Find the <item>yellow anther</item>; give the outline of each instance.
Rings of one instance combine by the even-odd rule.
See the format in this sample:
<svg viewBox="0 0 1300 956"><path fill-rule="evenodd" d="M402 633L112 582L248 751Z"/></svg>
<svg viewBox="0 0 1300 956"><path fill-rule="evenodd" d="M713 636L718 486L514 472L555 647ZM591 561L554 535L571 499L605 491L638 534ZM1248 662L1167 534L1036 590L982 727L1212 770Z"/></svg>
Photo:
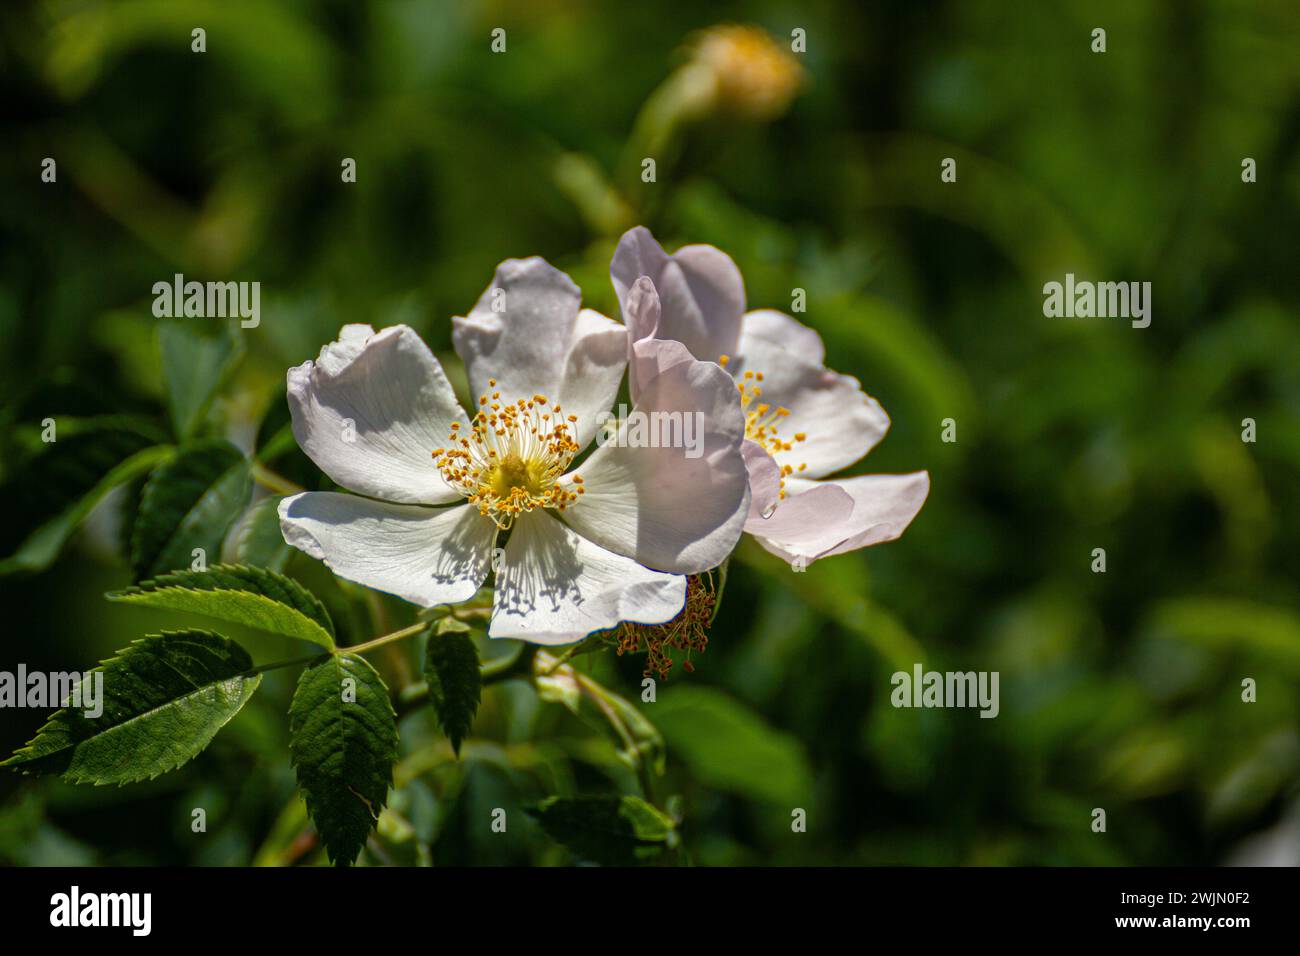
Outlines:
<svg viewBox="0 0 1300 956"><path fill-rule="evenodd" d="M791 441L778 434L777 423L790 415L790 410L784 407L773 408L769 403L761 402L762 389L757 383L763 381L764 373L750 370L743 373L737 384L746 423L745 437L758 443L771 454L783 453L793 450L795 443L806 440L806 432L796 433ZM785 497L784 477L806 468L806 464L784 464L780 467L781 485L780 499Z"/></svg>
<svg viewBox="0 0 1300 956"><path fill-rule="evenodd" d="M479 402L480 410L471 421L468 438L463 436L458 423L451 423L451 447L434 450L433 457L444 480L504 530L510 527L516 516L539 508L563 509L577 499L577 494L556 484L579 449L570 425L578 420L570 415L566 422L549 423L550 413L543 411L549 400L541 395L502 404L494 401L488 409L489 394L482 395ZM498 399L499 391L489 397Z"/></svg>

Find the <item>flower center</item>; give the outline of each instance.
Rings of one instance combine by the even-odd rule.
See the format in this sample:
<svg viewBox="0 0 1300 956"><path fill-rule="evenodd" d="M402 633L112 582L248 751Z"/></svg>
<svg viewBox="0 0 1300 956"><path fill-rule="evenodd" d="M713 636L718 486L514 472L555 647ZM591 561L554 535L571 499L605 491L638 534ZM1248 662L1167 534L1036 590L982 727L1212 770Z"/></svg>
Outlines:
<svg viewBox="0 0 1300 956"><path fill-rule="evenodd" d="M540 395L504 403L498 390L480 396L478 410L467 433L457 422L452 424L447 447L433 450L432 457L444 480L503 530L508 530L517 515L539 508L564 509L584 493L581 476L573 475L572 490L557 483L580 448L575 439L576 416L564 416L561 406ZM489 380L489 387L495 387L497 381Z"/></svg>
<svg viewBox="0 0 1300 956"><path fill-rule="evenodd" d="M802 432L796 433L788 440L778 433L778 424L791 413L788 408L775 407L761 401L763 372L745 371L737 383L746 424L745 437L758 443L774 456L778 453L792 451L797 443L805 441L807 436ZM785 498L785 478L806 469L806 462L796 465L780 464L781 476L781 488L779 499ZM729 356L721 355L718 363L725 368L729 362Z"/></svg>

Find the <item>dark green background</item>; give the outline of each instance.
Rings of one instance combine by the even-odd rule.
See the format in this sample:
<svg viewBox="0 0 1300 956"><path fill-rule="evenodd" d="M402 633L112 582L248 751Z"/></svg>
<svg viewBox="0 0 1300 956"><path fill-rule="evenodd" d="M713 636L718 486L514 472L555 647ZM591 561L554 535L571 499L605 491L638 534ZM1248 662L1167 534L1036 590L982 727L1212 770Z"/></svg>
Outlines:
<svg viewBox="0 0 1300 956"><path fill-rule="evenodd" d="M1247 858L1300 862L1300 320L1297 315L1300 170L1300 7L1291 1L935 3L214 3L10 3L0 23L4 108L0 131L0 426L7 479L19 469L10 434L49 415L136 410L166 423L149 288L173 275L262 282L262 319L219 413L249 436L267 409L283 419L283 370L310 357L347 322L409 323L449 354L449 316L467 311L503 258L541 254L579 281L588 305L615 314L607 264L620 226L643 221L668 245L710 241L737 259L753 306L786 309L799 286L836 369L856 375L893 417L893 431L856 472L931 470L931 498L901 542L817 564L800 576L747 544L733 564L722 615L694 675L675 673L645 711L669 740L668 792L682 795L688 858L700 864L1195 864ZM243 863L280 858L299 828L285 743L292 674L278 672L199 760L152 783L111 790L0 776L0 861L15 863ZM568 860L518 809L550 793L634 791L596 717L574 719L518 682L488 692L463 764L420 765L436 736L424 712L403 721L403 752L414 781L393 797L417 839L384 834L383 858L453 864ZM806 86L784 118L759 124L721 113L691 127L654 185L640 185L630 135L642 103L682 61L691 33L723 20L758 23L779 39L807 30ZM129 580L103 513L78 545L40 576L0 580L1 668L83 669L138 636L180 620L101 600ZM1000 671L1001 716L891 708L889 674L919 661L931 668ZM1153 324L1043 317L1041 286L1067 272L1153 283ZM578 167L627 185L625 220L571 175ZM605 654L595 671L608 686L635 697L640 666ZM32 736L42 713L3 711L0 745L7 752ZM339 588L303 557L292 569L337 604ZM6 548L27 519L11 498L0 506ZM320 482L304 459L288 455L280 466L299 482ZM288 648L253 634L243 642L261 660ZM508 836L489 832L491 807L511 813ZM341 157L357 158L359 182L339 183ZM393 685L411 660L376 659ZM352 641L375 634L365 620L342 620ZM191 27L207 28L207 54L189 52ZM488 33L506 27L509 52L492 55ZM44 156L58 159L58 184L38 180ZM939 182L945 156L958 159L958 183ZM195 806L208 810L208 833L189 832ZM1258 681L1258 703L1240 702L1242 678ZM1089 51L1095 26L1108 29L1108 52ZM1258 183L1241 182L1242 157L1258 161ZM791 808L807 810L807 833L790 832ZM957 421L958 442L940 442L942 419ZM1107 550L1106 574L1089 571L1095 547ZM1107 833L1091 832L1094 807L1107 809ZM1257 421L1257 443L1239 439L1245 417ZM383 615L399 623L409 609L385 601Z"/></svg>

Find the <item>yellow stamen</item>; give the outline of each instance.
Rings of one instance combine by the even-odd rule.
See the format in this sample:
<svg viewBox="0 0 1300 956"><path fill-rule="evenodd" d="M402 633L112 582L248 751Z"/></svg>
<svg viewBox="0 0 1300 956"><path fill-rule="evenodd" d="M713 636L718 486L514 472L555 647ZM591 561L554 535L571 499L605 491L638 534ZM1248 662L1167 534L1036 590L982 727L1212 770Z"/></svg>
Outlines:
<svg viewBox="0 0 1300 956"><path fill-rule="evenodd" d="M764 381L763 372L745 371L737 383L742 407L746 420L745 437L758 443L772 455L792 451L797 443L805 441L807 437L805 432L794 433L792 440L787 440L778 433L777 423L790 415L790 410L783 407L774 407L769 403L759 401L763 391L756 383ZM806 469L806 463L796 465L786 464L781 466L780 500L786 498L784 477ZM720 364L727 364L720 360Z"/></svg>
<svg viewBox="0 0 1300 956"><path fill-rule="evenodd" d="M457 422L451 425L450 447L435 449L431 454L444 480L505 531L517 515L545 507L561 510L576 501L581 487L576 492L560 485L559 480L579 449L573 425L576 415L551 421L547 397L540 395L501 404L498 393L480 397L480 409L471 422L467 437ZM562 410L557 404L553 410L558 416ZM575 486L582 480L575 477Z"/></svg>

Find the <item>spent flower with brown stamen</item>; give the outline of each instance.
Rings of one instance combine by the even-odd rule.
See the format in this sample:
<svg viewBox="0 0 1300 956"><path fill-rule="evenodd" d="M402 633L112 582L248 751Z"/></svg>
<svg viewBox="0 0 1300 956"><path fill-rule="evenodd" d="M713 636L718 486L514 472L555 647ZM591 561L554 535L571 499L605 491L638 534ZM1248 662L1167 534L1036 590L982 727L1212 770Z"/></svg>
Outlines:
<svg viewBox="0 0 1300 956"><path fill-rule="evenodd" d="M692 575L687 578L686 604L677 616L661 624L651 625L626 622L610 633L610 639L616 645L618 655L642 653L646 654L646 662L643 674L648 677L657 674L660 679L666 679L675 663L670 652L677 650L686 653L683 668L688 673L695 671L690 655L703 653L708 643L708 629L713 617L716 604L716 594L703 575Z"/></svg>

